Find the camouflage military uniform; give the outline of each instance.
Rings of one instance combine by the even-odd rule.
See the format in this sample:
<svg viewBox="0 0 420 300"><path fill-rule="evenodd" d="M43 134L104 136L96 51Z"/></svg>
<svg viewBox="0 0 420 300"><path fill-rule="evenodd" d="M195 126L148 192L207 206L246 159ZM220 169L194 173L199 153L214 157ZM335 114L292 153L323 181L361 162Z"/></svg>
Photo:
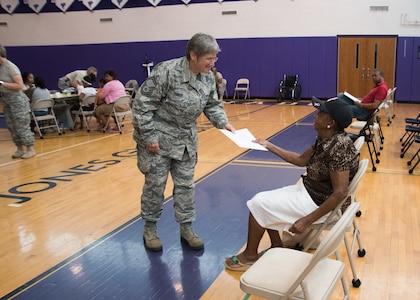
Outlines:
<svg viewBox="0 0 420 300"><path fill-rule="evenodd" d="M10 90L0 86L0 92L3 103L3 109L7 125L12 137L13 142L17 146L30 146L34 145L34 137L30 129L30 123L31 119L30 114L30 99L21 91ZM7 82L13 82L13 76L20 73L19 67L7 60L0 69L0 80Z"/></svg>
<svg viewBox="0 0 420 300"><path fill-rule="evenodd" d="M161 214L164 197L164 191L169 173L170 171L174 184L173 195L176 221L180 223L191 222L195 220L194 196L194 171L197 160L197 153L198 141L196 120L203 111L216 128L223 128L228 122L222 103L218 100L214 77L211 72L207 74L201 73L195 77L190 71L187 58L183 57L158 64L140 88L133 102L133 111L134 139L137 143L138 168L145 176L145 182L141 199L141 215L147 221L158 221ZM156 155L146 150L146 145L159 143L160 153Z"/></svg>

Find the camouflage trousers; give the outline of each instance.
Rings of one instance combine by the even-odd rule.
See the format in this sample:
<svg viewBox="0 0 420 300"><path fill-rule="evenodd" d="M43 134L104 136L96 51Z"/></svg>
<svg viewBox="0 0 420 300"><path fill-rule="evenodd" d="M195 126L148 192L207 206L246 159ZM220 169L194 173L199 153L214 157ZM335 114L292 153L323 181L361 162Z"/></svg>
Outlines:
<svg viewBox="0 0 420 300"><path fill-rule="evenodd" d="M3 94L2 98L3 102L3 110L8 130L10 131L13 141L16 146L30 146L34 145L34 136L30 128L31 117L30 110L31 112L29 100L25 94L21 92L17 93Z"/></svg>
<svg viewBox="0 0 420 300"><path fill-rule="evenodd" d="M160 218L162 211L164 199L164 193L169 173L170 173L174 184L173 193L175 216L177 223L191 222L195 220L195 204L194 193L195 189L194 180L194 176L195 166L197 162L197 153L190 157L186 152L182 160L177 160L150 153L145 148L137 146L138 168L145 176L145 181L141 198L141 216L146 221L150 221L157 222Z"/></svg>

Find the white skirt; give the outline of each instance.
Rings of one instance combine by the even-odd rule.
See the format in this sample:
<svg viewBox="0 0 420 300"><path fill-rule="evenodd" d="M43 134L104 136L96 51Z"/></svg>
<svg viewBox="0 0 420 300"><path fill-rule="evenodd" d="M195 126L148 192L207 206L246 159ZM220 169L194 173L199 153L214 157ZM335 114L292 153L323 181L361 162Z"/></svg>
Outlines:
<svg viewBox="0 0 420 300"><path fill-rule="evenodd" d="M247 201L247 205L250 211L260 226L270 229L282 231L287 230L299 219L308 215L318 208L308 193L301 180L300 182L295 185L286 186L275 190L261 192L255 195L251 200ZM316 221L314 224L321 223L325 221L329 214L327 214Z"/></svg>

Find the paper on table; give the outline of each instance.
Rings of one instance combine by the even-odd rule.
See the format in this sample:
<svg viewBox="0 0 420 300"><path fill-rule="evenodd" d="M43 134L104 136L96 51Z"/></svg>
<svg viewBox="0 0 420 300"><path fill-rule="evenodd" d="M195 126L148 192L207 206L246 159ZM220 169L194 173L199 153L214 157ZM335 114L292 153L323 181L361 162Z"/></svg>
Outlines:
<svg viewBox="0 0 420 300"><path fill-rule="evenodd" d="M351 99L352 100L356 102L360 102L362 101L349 93L345 91L344 90L344 95Z"/></svg>
<svg viewBox="0 0 420 300"><path fill-rule="evenodd" d="M233 133L229 131L224 129L220 129L220 131L224 134L241 148L245 148L259 150L268 151L266 148L261 145L257 143L251 142L256 139L255 138L249 130L245 128L246 129L241 129L237 130Z"/></svg>

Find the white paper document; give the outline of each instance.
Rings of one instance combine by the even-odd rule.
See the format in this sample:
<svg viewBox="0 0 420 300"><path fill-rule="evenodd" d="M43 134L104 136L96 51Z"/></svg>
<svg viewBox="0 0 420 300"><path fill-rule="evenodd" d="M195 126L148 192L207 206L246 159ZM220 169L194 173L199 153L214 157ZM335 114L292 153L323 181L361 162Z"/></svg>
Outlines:
<svg viewBox="0 0 420 300"><path fill-rule="evenodd" d="M241 129L237 130L233 133L229 131L224 129L220 129L220 131L224 134L241 148L245 148L259 150L268 151L266 148L261 145L257 143L251 142L256 139L255 138L249 130L245 128L246 129Z"/></svg>
<svg viewBox="0 0 420 300"><path fill-rule="evenodd" d="M349 93L345 91L344 90L344 95L356 102L360 102L362 101Z"/></svg>

